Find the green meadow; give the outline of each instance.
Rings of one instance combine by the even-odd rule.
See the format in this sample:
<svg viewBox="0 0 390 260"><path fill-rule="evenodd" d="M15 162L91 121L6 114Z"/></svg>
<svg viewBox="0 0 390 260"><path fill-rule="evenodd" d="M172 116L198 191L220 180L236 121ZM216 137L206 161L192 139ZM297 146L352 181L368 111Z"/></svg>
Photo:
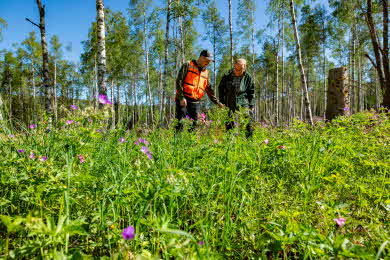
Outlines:
<svg viewBox="0 0 390 260"><path fill-rule="evenodd" d="M88 109L68 111L67 117L60 122L58 128L48 131L44 121L21 129L1 128L0 134L0 259L91 259L95 258L132 259L359 259L388 259L390 255L390 121L385 113L366 112L336 119L330 123L318 122L314 128L296 119L289 127L279 128L263 125L256 125L253 138L245 138L244 119L230 132L225 131L221 112L210 112L194 131L175 132L174 127L152 130L142 127L130 131L106 129L107 118ZM125 239L123 232L129 226L134 227L134 233ZM190 128L192 122L186 119L185 128Z"/></svg>

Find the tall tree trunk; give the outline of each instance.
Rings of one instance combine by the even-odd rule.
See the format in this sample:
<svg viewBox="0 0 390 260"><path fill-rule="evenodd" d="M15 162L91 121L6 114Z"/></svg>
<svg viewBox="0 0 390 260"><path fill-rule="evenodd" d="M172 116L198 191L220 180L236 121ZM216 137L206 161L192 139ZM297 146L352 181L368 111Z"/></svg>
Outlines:
<svg viewBox="0 0 390 260"><path fill-rule="evenodd" d="M145 58L145 76L148 93L149 103L150 119L151 121L150 122L153 126L154 121L153 110L154 112L153 105L152 96L150 83L149 72L149 52L147 40L147 36L146 19L146 14L144 11L144 31L145 35L144 38Z"/></svg>
<svg viewBox="0 0 390 260"><path fill-rule="evenodd" d="M233 37L232 20L232 7L231 0L228 0L229 12L229 22L230 38L230 50L231 62L231 66L233 66Z"/></svg>
<svg viewBox="0 0 390 260"><path fill-rule="evenodd" d="M40 18L40 22L39 26L41 35L41 39L43 68L43 82L45 94L45 109L49 116L50 119L53 111L52 106L52 93L50 85L49 72L49 57L46 40L45 23L45 6L42 6L41 1L42 0L36 0L38 6Z"/></svg>
<svg viewBox="0 0 390 260"><path fill-rule="evenodd" d="M106 76L106 59L105 36L105 30L104 9L104 5L103 0L96 0L97 20L97 40L98 48L97 55L98 53L97 62L97 66L98 92L100 94L107 95Z"/></svg>
<svg viewBox="0 0 390 260"><path fill-rule="evenodd" d="M295 14L294 7L294 1L290 0L290 7L292 19L292 23L294 30L294 36L296 44L297 52L297 57L299 65L301 76L301 81L305 102L306 111L308 114L309 120L310 125L314 125L313 123L312 114L310 106L310 102L308 94L308 90L307 83L304 70L302 63L301 52L299 37L297 29Z"/></svg>
<svg viewBox="0 0 390 260"><path fill-rule="evenodd" d="M276 83L276 98L275 115L275 120L276 126L279 126L279 57L280 39L280 29L281 31L280 24L280 16L278 19L278 34L277 38L276 57L276 77L275 75Z"/></svg>
<svg viewBox="0 0 390 260"><path fill-rule="evenodd" d="M382 55L384 71L385 78L385 82L384 97L383 104L389 111L390 109L390 76L389 57L389 47L388 43L389 37L389 31L388 26L389 22L388 11L389 11L388 6L388 0L382 0L383 10L383 51Z"/></svg>
<svg viewBox="0 0 390 260"><path fill-rule="evenodd" d="M282 94L284 94L284 91L288 92L288 90L285 90L285 73L284 54L284 24L283 19L284 17L282 13L282 17L281 21L282 25L281 42L281 57L282 75L282 79L281 83L282 87ZM283 102L283 97L282 95L281 110L281 118L283 122L283 114L285 105L283 104L286 102ZM285 99L287 98L288 100L288 94L284 95Z"/></svg>
<svg viewBox="0 0 390 260"><path fill-rule="evenodd" d="M382 52L383 64L381 59L380 46L375 26L372 15L372 0L367 0L367 12L365 13L366 21L369 29L371 41L373 46L373 50L375 55L375 62L367 53L366 55L369 59L375 68L377 72L379 80L380 85L383 92L383 106L390 110L390 79L386 81L385 77L386 73L386 68L389 76L388 49L388 10L383 10L383 26L384 24L383 33L383 41L384 45L382 49L384 51ZM383 7L387 8L387 1L383 1ZM387 63L387 66L384 64Z"/></svg>
<svg viewBox="0 0 390 260"><path fill-rule="evenodd" d="M57 80L57 63L58 62L54 61L54 76L53 85L53 89L54 105L53 103L54 111L55 120L56 122L58 118L57 103L57 94L56 90Z"/></svg>
<svg viewBox="0 0 390 260"><path fill-rule="evenodd" d="M162 104L163 109L161 110L160 111L160 119L163 123L165 115L165 105L166 95L168 88L168 60L169 39L170 19L171 0L167 0L167 10L166 21L165 40L164 61L164 74L163 81Z"/></svg>

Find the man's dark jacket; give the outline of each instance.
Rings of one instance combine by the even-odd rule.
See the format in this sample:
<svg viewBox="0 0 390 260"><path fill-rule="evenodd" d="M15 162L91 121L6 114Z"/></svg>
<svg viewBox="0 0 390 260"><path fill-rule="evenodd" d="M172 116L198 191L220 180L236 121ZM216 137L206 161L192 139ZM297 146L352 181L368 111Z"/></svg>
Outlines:
<svg viewBox="0 0 390 260"><path fill-rule="evenodd" d="M251 108L253 107L254 97L254 83L250 75L245 71L238 90L233 85L233 69L223 75L218 88L218 93L220 102L226 106L231 110L234 111L238 110L240 106L242 107Z"/></svg>

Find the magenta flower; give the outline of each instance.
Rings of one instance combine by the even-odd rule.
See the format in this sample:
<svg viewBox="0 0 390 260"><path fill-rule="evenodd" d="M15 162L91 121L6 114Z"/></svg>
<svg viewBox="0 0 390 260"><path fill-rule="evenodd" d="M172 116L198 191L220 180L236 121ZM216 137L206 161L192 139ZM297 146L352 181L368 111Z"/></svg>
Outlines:
<svg viewBox="0 0 390 260"><path fill-rule="evenodd" d="M78 155L79 160L80 164L85 163L85 157L84 159L83 155L79 154L81 155Z"/></svg>
<svg viewBox="0 0 390 260"><path fill-rule="evenodd" d="M200 120L201 118L201 121L205 122L206 118L206 114L202 113L201 116Z"/></svg>
<svg viewBox="0 0 390 260"><path fill-rule="evenodd" d="M95 131L99 132L103 132L103 130L102 129L98 129Z"/></svg>
<svg viewBox="0 0 390 260"><path fill-rule="evenodd" d="M99 103L104 104L110 104L111 106L112 102L109 101L106 95L100 94L98 99L99 101Z"/></svg>
<svg viewBox="0 0 390 260"><path fill-rule="evenodd" d="M128 226L128 227L124 229L122 233L122 237L126 240L130 240L134 239L135 235L135 228L132 226Z"/></svg>
<svg viewBox="0 0 390 260"><path fill-rule="evenodd" d="M75 122L72 120L67 120L66 123L68 125L73 124Z"/></svg>
<svg viewBox="0 0 390 260"><path fill-rule="evenodd" d="M30 159L34 159L35 157L35 155L32 151L29 156Z"/></svg>
<svg viewBox="0 0 390 260"><path fill-rule="evenodd" d="M204 241L200 241L199 240L198 245L203 246L204 245Z"/></svg>
<svg viewBox="0 0 390 260"><path fill-rule="evenodd" d="M40 159L40 161L44 162L45 161L48 159L46 156L42 156Z"/></svg>
<svg viewBox="0 0 390 260"><path fill-rule="evenodd" d="M127 142L126 141L124 137L123 137L122 137L117 140L121 143Z"/></svg>
<svg viewBox="0 0 390 260"><path fill-rule="evenodd" d="M344 107L343 110L345 111L349 111L349 107Z"/></svg>
<svg viewBox="0 0 390 260"><path fill-rule="evenodd" d="M24 153L26 151L22 149L20 149L16 151L19 153Z"/></svg>
<svg viewBox="0 0 390 260"><path fill-rule="evenodd" d="M30 129L34 129L38 127L37 126L36 124L30 124L29 127Z"/></svg>
<svg viewBox="0 0 390 260"><path fill-rule="evenodd" d="M9 134L10 139L11 138L15 138L15 135L11 134Z"/></svg>
<svg viewBox="0 0 390 260"><path fill-rule="evenodd" d="M345 218L341 217L339 218L333 219L339 227L341 227L345 224L346 220Z"/></svg>
<svg viewBox="0 0 390 260"><path fill-rule="evenodd" d="M78 106L74 105L70 105L70 108L73 110L77 110L78 108Z"/></svg>
<svg viewBox="0 0 390 260"><path fill-rule="evenodd" d="M94 121L90 118L88 118L88 122L91 123Z"/></svg>
<svg viewBox="0 0 390 260"><path fill-rule="evenodd" d="M266 138L263 142L266 144L270 143L269 142L268 138L267 140Z"/></svg>

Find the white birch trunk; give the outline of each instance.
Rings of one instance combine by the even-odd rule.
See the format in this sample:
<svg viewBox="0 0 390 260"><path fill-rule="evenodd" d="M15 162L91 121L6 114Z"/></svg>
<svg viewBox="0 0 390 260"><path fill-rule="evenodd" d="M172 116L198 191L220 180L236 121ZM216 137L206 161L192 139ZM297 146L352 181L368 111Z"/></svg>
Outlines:
<svg viewBox="0 0 390 260"><path fill-rule="evenodd" d="M306 111L308 114L309 119L309 123L314 126L312 115L308 93L307 81L302 63L301 50L298 32L297 29L295 13L294 8L294 1L290 0L290 8L292 19L292 23L294 31L294 36L296 43L297 53L297 57L299 65L299 67L301 75L301 80L302 88L304 96L304 100Z"/></svg>

